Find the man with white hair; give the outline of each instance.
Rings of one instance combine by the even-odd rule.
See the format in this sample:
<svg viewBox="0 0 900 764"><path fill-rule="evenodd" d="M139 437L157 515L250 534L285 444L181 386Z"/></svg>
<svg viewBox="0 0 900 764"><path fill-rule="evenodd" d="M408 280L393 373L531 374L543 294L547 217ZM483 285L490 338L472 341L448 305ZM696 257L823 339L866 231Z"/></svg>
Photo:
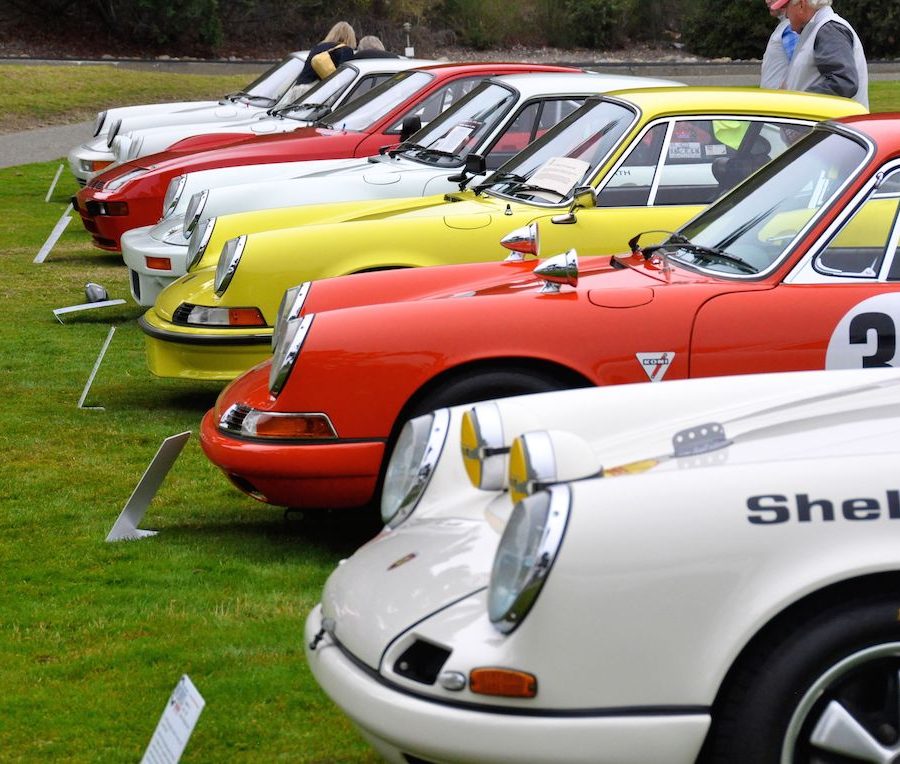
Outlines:
<svg viewBox="0 0 900 764"><path fill-rule="evenodd" d="M868 79L866 59L859 38L849 23L831 9L831 0L775 0L769 7L774 10L783 9L792 29L800 34L782 89L795 90L836 95L853 98L868 108Z"/></svg>
<svg viewBox="0 0 900 764"><path fill-rule="evenodd" d="M762 59L760 88L777 89L781 88L785 80L789 66L799 35L791 29L790 23L784 15L783 10L773 10L772 6L777 0L764 0L772 16L779 20L769 39Z"/></svg>

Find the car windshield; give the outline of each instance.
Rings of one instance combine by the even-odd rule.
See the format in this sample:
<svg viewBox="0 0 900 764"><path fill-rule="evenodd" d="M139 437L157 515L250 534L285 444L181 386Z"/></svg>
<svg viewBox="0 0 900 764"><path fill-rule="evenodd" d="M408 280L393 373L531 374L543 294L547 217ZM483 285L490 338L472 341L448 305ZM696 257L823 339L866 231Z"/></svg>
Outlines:
<svg viewBox="0 0 900 764"><path fill-rule="evenodd" d="M483 141L501 121L516 99L516 94L507 87L485 81L465 96L451 108L442 114L413 136L406 145L403 155L416 161L435 166L460 165L467 155L478 148Z"/></svg>
<svg viewBox="0 0 900 764"><path fill-rule="evenodd" d="M599 167L619 143L637 118L635 111L623 104L605 100L590 100L554 128L502 166L476 189L486 189L495 194L523 201L558 205L570 197L574 189L589 182Z"/></svg>
<svg viewBox="0 0 900 764"><path fill-rule="evenodd" d="M333 111L327 120L327 126L335 129L362 132L370 128L389 112L429 84L434 76L423 71L405 71L397 74L348 104L344 105Z"/></svg>
<svg viewBox="0 0 900 764"><path fill-rule="evenodd" d="M305 62L300 58L290 56L269 69L245 88L231 96L256 105L274 105L278 100L296 80L303 68Z"/></svg>
<svg viewBox="0 0 900 764"><path fill-rule="evenodd" d="M287 118L303 121L315 121L322 118L333 106L340 97L352 84L359 76L358 69L349 65L340 66L333 74L318 82L295 100L285 103L285 98L290 98L290 89L286 92L285 96L276 108L278 114Z"/></svg>
<svg viewBox="0 0 900 764"><path fill-rule="evenodd" d="M857 172L867 153L865 146L846 135L824 130L815 130L730 193L684 226L660 246L672 260L723 274L747 276L765 272L787 252L801 233L823 212L848 180Z"/></svg>

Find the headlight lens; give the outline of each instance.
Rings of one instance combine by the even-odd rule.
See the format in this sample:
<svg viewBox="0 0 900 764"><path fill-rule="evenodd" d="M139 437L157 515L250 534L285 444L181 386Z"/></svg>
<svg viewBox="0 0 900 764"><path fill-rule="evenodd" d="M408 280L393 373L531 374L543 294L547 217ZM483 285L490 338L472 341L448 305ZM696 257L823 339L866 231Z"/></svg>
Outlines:
<svg viewBox="0 0 900 764"><path fill-rule="evenodd" d="M262 313L258 307L216 307L197 305L190 303L181 303L173 314L173 323L181 325L188 325L220 327L246 328L267 326Z"/></svg>
<svg viewBox="0 0 900 764"><path fill-rule="evenodd" d="M180 175L175 177L170 181L165 194L163 202L163 217L167 217L171 215L181 196L187 179L186 175Z"/></svg>
<svg viewBox="0 0 900 764"><path fill-rule="evenodd" d="M387 468L381 502L381 514L383 522L390 527L397 527L412 514L429 483L446 440L450 418L449 409L441 409L429 414L412 419L404 425L392 454Z"/></svg>
<svg viewBox="0 0 900 764"><path fill-rule="evenodd" d="M277 397L283 388L295 364L300 351L316 314L309 314L303 317L289 321L281 339L273 354L269 379L269 388L272 395Z"/></svg>
<svg viewBox="0 0 900 764"><path fill-rule="evenodd" d="M227 240L220 255L215 274L214 289L216 295L221 296L227 289L233 278L238 267L246 245L247 235Z"/></svg>
<svg viewBox="0 0 900 764"><path fill-rule="evenodd" d="M513 442L509 453L508 481L511 502L518 502L535 492L536 488L555 481L557 474L556 460L551 439L546 431L537 431L518 436Z"/></svg>
<svg viewBox="0 0 900 764"><path fill-rule="evenodd" d="M185 239L189 238L199 222L201 216L206 204L209 193L209 189L205 189L192 195L187 207L183 224L183 234Z"/></svg>
<svg viewBox="0 0 900 764"><path fill-rule="evenodd" d="M570 512L571 494L568 485L559 485L529 497L516 505L501 538L494 560L488 592L488 615L494 627L504 634L511 633L524 619L536 601L557 556L564 536Z"/></svg>
<svg viewBox="0 0 900 764"><path fill-rule="evenodd" d="M110 180L104 184L103 190L116 190L135 179L147 173L149 171L145 168L135 168Z"/></svg>
<svg viewBox="0 0 900 764"><path fill-rule="evenodd" d="M324 413L303 413L263 411L252 409L243 404L232 404L220 417L219 428L225 432L243 437L282 440L313 440L336 439L337 434L329 418Z"/></svg>
<svg viewBox="0 0 900 764"><path fill-rule="evenodd" d="M464 467L472 485L483 490L500 490L504 488L507 448L504 440L502 416L496 402L485 402L475 406L464 414L462 419L460 440Z"/></svg>
<svg viewBox="0 0 900 764"><path fill-rule="evenodd" d="M106 110L98 112L95 120L93 131L93 136L95 137L99 135L101 131L107 115L107 111Z"/></svg>
<svg viewBox="0 0 900 764"><path fill-rule="evenodd" d="M190 270L199 263L205 252L214 230L216 222L216 217L202 220L192 234L188 244L187 263L187 270Z"/></svg>
<svg viewBox="0 0 900 764"><path fill-rule="evenodd" d="M311 287L311 282L305 282L300 285L286 290L279 306L272 338L272 350L276 348L283 334L289 320L298 317Z"/></svg>

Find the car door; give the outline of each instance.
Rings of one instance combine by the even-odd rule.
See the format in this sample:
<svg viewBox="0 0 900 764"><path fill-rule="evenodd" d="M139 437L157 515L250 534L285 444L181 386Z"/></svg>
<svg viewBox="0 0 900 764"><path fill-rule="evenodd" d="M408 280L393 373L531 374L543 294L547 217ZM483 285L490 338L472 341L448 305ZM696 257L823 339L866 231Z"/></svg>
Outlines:
<svg viewBox="0 0 900 764"><path fill-rule="evenodd" d="M897 328L900 323L900 260L898 253L900 198L900 165L886 168L876 182L861 191L781 282L769 289L751 292L737 291L711 299L698 313L691 343L691 376L830 368L859 368L900 366L900 349L897 345Z"/></svg>
<svg viewBox="0 0 900 764"><path fill-rule="evenodd" d="M613 251L627 251L629 239L641 232L647 232L639 239L642 245L657 243L743 179L777 156L813 127L798 120L727 115L665 118L647 125L636 135L627 151L597 182L597 207L575 212L581 241L592 239L603 244L595 250L588 248L578 254L596 254L609 250L608 241L617 242ZM564 245L567 225L553 225L542 228L543 252L550 253Z"/></svg>

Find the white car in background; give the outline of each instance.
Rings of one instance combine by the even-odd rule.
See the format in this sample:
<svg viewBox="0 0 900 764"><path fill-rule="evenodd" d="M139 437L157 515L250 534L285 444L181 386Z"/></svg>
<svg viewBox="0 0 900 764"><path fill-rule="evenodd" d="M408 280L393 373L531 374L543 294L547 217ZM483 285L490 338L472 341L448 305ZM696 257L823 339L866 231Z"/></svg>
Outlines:
<svg viewBox="0 0 900 764"><path fill-rule="evenodd" d="M632 88L681 85L673 81L630 76L572 72L505 75L487 80L398 148L374 157L233 167L203 171L173 178L168 191L165 216L158 224L126 231L121 240L123 257L129 270L133 298L141 305L153 305L158 292L201 260L214 234L217 241L250 232L248 219L226 217L238 213L278 209L284 227L294 225L295 207L301 205L424 196L457 190L462 177L471 179L495 170L579 106L588 95ZM272 228L275 212L259 218L259 225ZM216 246L211 247L210 256L219 254Z"/></svg>
<svg viewBox="0 0 900 764"><path fill-rule="evenodd" d="M900 369L865 369L716 378L549 393L442 410L408 424L393 455L386 478L384 514L392 524L335 569L306 625L307 661L317 681L386 759L395 762L599 762L609 764L720 762L736 763L895 762L900 751L900 487ZM466 482L463 473L492 490L480 493Z"/></svg>
<svg viewBox="0 0 900 764"><path fill-rule="evenodd" d="M113 139L124 123L147 127L213 121L226 122L261 113L274 106L295 82L305 63L308 51L295 51L269 69L241 90L224 96L217 101L174 102L111 108L97 113L92 139L72 149L67 156L71 171L81 185L85 185L89 179L113 163L116 159L110 148Z"/></svg>
<svg viewBox="0 0 900 764"><path fill-rule="evenodd" d="M209 144L202 144L202 136L214 135L213 140L222 135L257 135L261 136L292 132L302 127L307 127L324 118L337 106L349 102L385 81L398 72L435 64L433 60L380 57L368 59L364 58L345 63L332 74L309 89L298 93L290 87L275 105L267 110L237 117L231 120L205 120L187 124L162 125L146 127L126 121L111 142L111 150L115 157L114 165L164 151L185 139L198 138L197 149L209 148ZM184 144L185 150L192 150L188 144Z"/></svg>

